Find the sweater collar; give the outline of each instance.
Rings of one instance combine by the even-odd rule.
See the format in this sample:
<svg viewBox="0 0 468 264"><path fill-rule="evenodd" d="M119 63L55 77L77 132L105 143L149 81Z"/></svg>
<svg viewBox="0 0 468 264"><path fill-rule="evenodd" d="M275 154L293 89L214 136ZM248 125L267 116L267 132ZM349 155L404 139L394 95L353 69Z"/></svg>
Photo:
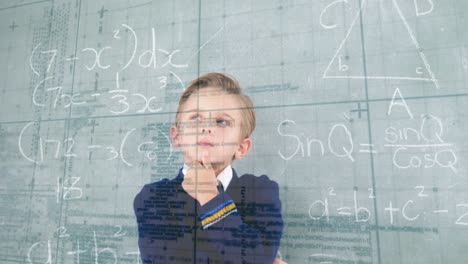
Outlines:
<svg viewBox="0 0 468 264"><path fill-rule="evenodd" d="M223 185L224 190L228 190L228 187L231 186L235 185L237 183L238 177L236 171L230 166L232 165L228 165L217 177L217 178ZM179 173L176 179L179 183L182 183L183 179L184 176L188 169L188 167L184 162L184 167L182 167L179 171Z"/></svg>

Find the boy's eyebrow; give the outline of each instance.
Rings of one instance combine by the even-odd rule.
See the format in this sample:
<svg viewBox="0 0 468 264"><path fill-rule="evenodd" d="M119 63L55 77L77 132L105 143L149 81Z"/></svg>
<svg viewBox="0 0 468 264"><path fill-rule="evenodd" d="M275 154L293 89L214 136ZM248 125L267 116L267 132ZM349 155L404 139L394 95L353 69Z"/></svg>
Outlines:
<svg viewBox="0 0 468 264"><path fill-rule="evenodd" d="M210 112L214 110L203 110L197 109L193 108L195 109L191 109L183 111L184 113L199 112ZM232 116L224 112L221 112L221 115L229 117L231 119L235 119Z"/></svg>
<svg viewBox="0 0 468 264"><path fill-rule="evenodd" d="M233 117L228 114L224 112L222 112L221 115L229 117L231 119L235 119Z"/></svg>
<svg viewBox="0 0 468 264"><path fill-rule="evenodd" d="M197 112L200 110L198 109L192 109L188 110L180 111L183 113Z"/></svg>

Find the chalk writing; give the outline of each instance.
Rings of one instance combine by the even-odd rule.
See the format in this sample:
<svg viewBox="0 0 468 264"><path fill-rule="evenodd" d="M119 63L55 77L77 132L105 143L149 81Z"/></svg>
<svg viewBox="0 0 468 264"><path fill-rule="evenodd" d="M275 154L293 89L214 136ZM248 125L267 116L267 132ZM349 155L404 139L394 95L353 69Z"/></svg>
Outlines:
<svg viewBox="0 0 468 264"><path fill-rule="evenodd" d="M83 244L79 238L75 239L69 234L63 235L66 230L64 226L57 229L58 234L60 238L73 241L74 246L74 250L66 250L66 255L74 257L75 263L80 264L80 260L83 255L88 259L92 257L94 264L98 264L111 263L115 264L119 263L119 257L116 249L109 247L101 247L99 240L104 238L119 237L125 236L126 232L122 232L122 225L116 225L119 229L118 233L108 237L106 236L98 236L94 229L92 233L92 242L87 244L91 244L91 248L85 249L82 248ZM34 243L30 246L26 255L29 264L50 264L55 263L54 256L52 253L52 240L46 240L44 241L39 241ZM140 264L141 260L139 251L127 251L123 254L127 256L131 255L135 255L136 257L133 263ZM45 254L46 258L43 257Z"/></svg>
<svg viewBox="0 0 468 264"><path fill-rule="evenodd" d="M318 221L324 219L328 222L333 215L349 216L353 217L356 223L362 222L367 223L373 219L373 215L370 209L362 205L358 199L358 188L354 186L352 204L351 206L332 206L331 199L342 199L338 193L328 193L328 195L322 199L314 200L310 205L308 211L308 215L310 219ZM391 200L387 201L387 205L382 209L386 214L387 220L390 225L394 225L396 217L401 216L402 219L409 222L420 220L422 215L426 217L433 216L433 217L444 214L449 214L451 210L443 208L439 208L435 205L437 208L430 210L425 209L424 211L417 212L418 203L422 203L422 199L430 199L430 195L424 192L427 186L420 186L414 186L414 195L419 198L419 200L409 199L402 203L400 207L395 205L395 202ZM462 203L458 203L454 206L457 208L452 214L454 218L453 223L455 225L468 226L468 204ZM374 189L369 187L370 194L368 198L371 200L379 198L374 195Z"/></svg>
<svg viewBox="0 0 468 264"><path fill-rule="evenodd" d="M23 139L24 135L35 122L28 122L22 129L18 138L18 148L21 155L24 158L28 161L38 164L44 163L45 159L44 154L44 148L48 145L53 145L55 150L53 153L53 159L60 159L61 157L68 158L76 158L81 155L90 156L95 152L103 152L108 154L106 160L114 160L118 158L125 164L130 167L134 165L126 159L125 149L127 144L126 143L128 139L137 128L133 128L126 132L125 136L123 137L118 146L110 145L92 144L86 146L87 152L86 154L82 153L75 153L74 148L76 141L74 138L68 138L62 141L57 139L44 138L40 136L36 139L39 143L38 155L34 156L26 153L23 147ZM157 159L157 154L159 142L157 141L148 141L137 144L133 149L133 150L139 153L143 153L146 158L151 161ZM164 149L168 154L167 160L170 158L173 152L172 143L170 139L165 133L158 129L157 133L162 135L169 147L168 149Z"/></svg>

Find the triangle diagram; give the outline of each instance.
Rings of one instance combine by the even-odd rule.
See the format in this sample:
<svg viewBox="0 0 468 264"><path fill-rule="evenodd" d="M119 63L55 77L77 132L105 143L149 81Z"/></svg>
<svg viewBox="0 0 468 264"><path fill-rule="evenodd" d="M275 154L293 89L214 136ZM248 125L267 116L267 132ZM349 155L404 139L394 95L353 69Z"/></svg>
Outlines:
<svg viewBox="0 0 468 264"><path fill-rule="evenodd" d="M337 50L328 65L323 74L323 78L328 79L369 79L392 80L407 80L431 82L439 89L439 84L414 34L400 8L396 0L380 0L382 3L387 5L385 16L390 16L396 19L389 23L383 23L380 25L367 25L364 32L365 54L366 71L364 73L363 64L361 32L358 23L362 14L367 1L363 0L359 9Z"/></svg>

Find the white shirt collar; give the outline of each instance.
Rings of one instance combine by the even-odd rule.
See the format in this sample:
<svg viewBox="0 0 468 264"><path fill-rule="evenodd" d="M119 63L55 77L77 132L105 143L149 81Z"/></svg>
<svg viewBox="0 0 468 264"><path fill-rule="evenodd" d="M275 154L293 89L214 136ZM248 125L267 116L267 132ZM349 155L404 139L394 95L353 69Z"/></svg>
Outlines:
<svg viewBox="0 0 468 264"><path fill-rule="evenodd" d="M217 180L218 180L222 183L224 190L227 190L228 187L230 182L231 181L233 176L232 169L231 165L229 165L222 171L217 176ZM182 172L185 177L186 172L188 171L189 167L184 163L182 171Z"/></svg>

